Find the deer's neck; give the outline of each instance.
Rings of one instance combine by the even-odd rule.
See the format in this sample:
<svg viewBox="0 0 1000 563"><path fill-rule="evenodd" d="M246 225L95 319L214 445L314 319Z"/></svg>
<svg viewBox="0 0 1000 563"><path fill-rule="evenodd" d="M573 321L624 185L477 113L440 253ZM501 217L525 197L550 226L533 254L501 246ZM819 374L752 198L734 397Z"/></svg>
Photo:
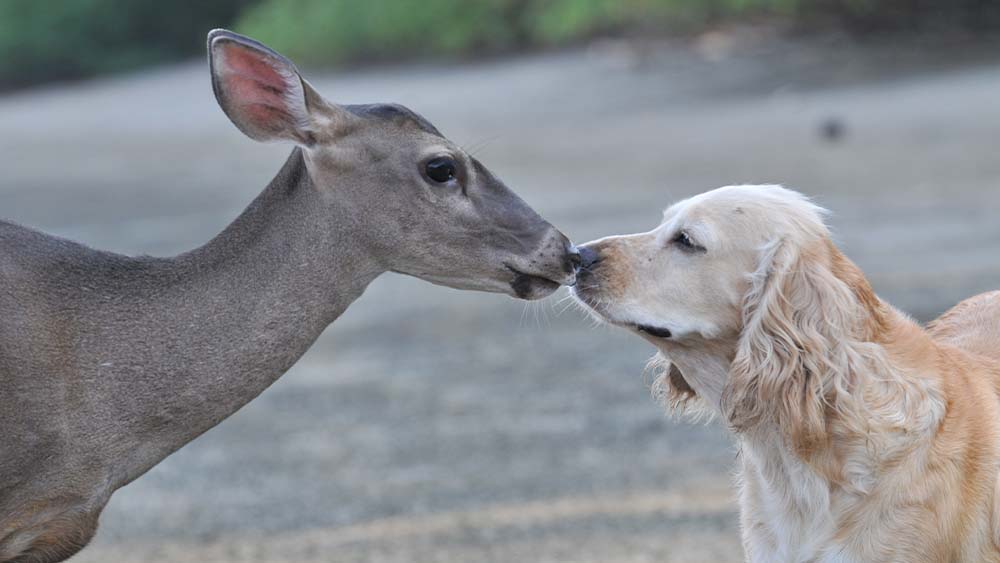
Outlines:
<svg viewBox="0 0 1000 563"><path fill-rule="evenodd" d="M365 250L351 219L321 199L320 193L311 183L301 154L297 149L273 182L234 223L204 247L163 262L153 269L159 276L155 290L140 298L140 314L131 316L122 345L112 346L117 357L104 359L116 393L125 392L120 443L130 445L120 477L128 483L157 462L238 410L274 382L300 358L325 328L355 300L382 270ZM116 361L126 362L119 371Z"/></svg>

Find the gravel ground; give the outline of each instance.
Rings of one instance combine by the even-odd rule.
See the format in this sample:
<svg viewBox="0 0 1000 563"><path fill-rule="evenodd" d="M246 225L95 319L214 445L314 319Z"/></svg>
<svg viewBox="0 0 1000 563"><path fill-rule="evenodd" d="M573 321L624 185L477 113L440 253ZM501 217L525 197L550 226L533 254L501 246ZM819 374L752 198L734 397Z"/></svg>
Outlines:
<svg viewBox="0 0 1000 563"><path fill-rule="evenodd" d="M98 537L75 561L580 561L739 561L741 553L729 473L735 451L720 426L672 422L649 397L642 371L650 346L617 331L596 326L557 297L531 306L499 296L456 292L399 276L380 277L289 373L256 401L115 495L104 514ZM998 50L985 44L972 51L889 45L859 47L836 38L792 45L742 33L704 36L693 48L664 44L603 43L584 50L471 65L432 65L308 76L329 98L344 102L399 101L417 110L478 156L574 240L651 228L670 201L724 184L778 182L805 191L835 212L831 221L845 250L865 269L881 295L923 320L932 317L963 297L1000 286L1000 157L1000 67L977 62ZM0 97L0 199L5 217L100 247L128 253L172 254L201 244L237 215L281 166L289 147L252 144L229 124L212 99L205 64L193 63L141 74ZM843 133L834 140L822 134L832 123Z"/></svg>

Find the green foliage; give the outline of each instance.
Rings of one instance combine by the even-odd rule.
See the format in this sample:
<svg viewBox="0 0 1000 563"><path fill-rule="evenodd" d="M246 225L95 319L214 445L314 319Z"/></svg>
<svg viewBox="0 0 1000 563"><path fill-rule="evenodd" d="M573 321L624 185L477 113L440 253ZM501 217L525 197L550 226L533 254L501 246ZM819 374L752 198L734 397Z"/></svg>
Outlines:
<svg viewBox="0 0 1000 563"><path fill-rule="evenodd" d="M202 54L205 35L210 28L228 26L236 19L236 29L256 37L304 64L327 64L351 61L409 58L427 55L462 56L569 44L604 34L640 33L653 34L694 31L717 22L747 17L778 16L799 24L833 26L862 31L926 27L977 28L1000 25L1000 1L996 0L50 0L0 0L0 89L55 79L71 79Z"/></svg>
<svg viewBox="0 0 1000 563"><path fill-rule="evenodd" d="M308 63L323 63L362 59L376 59L409 55L476 52L506 49L516 45L520 39L516 18L519 5L528 3L521 0L366 0L282 0L263 2L247 11L237 25L238 30L275 46L293 58Z"/></svg>
<svg viewBox="0 0 1000 563"><path fill-rule="evenodd" d="M0 88L26 85L52 79L80 78L103 72L132 68L202 52L205 35L210 28L227 25L250 0L64 0L54 1L32 0L0 0Z"/></svg>
<svg viewBox="0 0 1000 563"><path fill-rule="evenodd" d="M513 50L526 47L567 44L600 34L631 31L658 32L694 29L714 20L752 14L795 15L802 7L830 3L865 3L873 0L368 0L263 0L238 19L237 29L276 47L296 59L313 64L419 55L460 55Z"/></svg>

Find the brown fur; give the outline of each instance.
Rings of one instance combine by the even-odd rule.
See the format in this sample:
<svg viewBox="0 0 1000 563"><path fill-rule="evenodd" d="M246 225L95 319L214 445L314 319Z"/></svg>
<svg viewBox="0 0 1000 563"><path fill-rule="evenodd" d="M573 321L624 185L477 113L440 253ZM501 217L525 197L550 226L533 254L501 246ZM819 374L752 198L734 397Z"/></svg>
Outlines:
<svg viewBox="0 0 1000 563"><path fill-rule="evenodd" d="M1000 291L967 299L924 329L877 297L861 271L835 247L822 220L822 211L800 195L778 187L742 186L717 189L669 208L660 227L648 233L602 239L584 246L601 257L580 280L576 295L605 320L630 328L653 326L672 330L668 339L639 332L658 347L659 389L670 406L720 415L734 431L740 446L739 477L744 544L749 561L798 561L1000 562ZM696 254L677 244L677 233L689 233L705 250Z"/></svg>
<svg viewBox="0 0 1000 563"><path fill-rule="evenodd" d="M70 557L87 545L95 533L97 528L100 509L87 509L85 500L78 498L59 498L46 501L33 502L23 508L19 514L4 521L5 527L0 533L0 561L10 561L16 563L38 563L63 560Z"/></svg>

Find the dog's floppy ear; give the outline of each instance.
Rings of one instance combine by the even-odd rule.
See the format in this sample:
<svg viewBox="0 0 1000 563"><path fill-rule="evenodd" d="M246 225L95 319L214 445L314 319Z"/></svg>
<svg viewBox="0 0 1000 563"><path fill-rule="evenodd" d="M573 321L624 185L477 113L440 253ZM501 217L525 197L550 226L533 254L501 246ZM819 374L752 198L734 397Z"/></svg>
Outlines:
<svg viewBox="0 0 1000 563"><path fill-rule="evenodd" d="M726 414L734 431L746 431L766 419L776 423L794 451L806 454L827 441L827 414L839 396L849 393L860 359L849 343L870 338L879 330L879 302L861 273L826 239L802 248L788 239L776 240L764 248L743 305L743 326L725 394Z"/></svg>
<svg viewBox="0 0 1000 563"><path fill-rule="evenodd" d="M712 412L701 398L688 382L678 367L674 364L660 351L648 361L646 369L655 376L650 390L656 400L674 414L688 417L694 421L702 418L711 419Z"/></svg>

